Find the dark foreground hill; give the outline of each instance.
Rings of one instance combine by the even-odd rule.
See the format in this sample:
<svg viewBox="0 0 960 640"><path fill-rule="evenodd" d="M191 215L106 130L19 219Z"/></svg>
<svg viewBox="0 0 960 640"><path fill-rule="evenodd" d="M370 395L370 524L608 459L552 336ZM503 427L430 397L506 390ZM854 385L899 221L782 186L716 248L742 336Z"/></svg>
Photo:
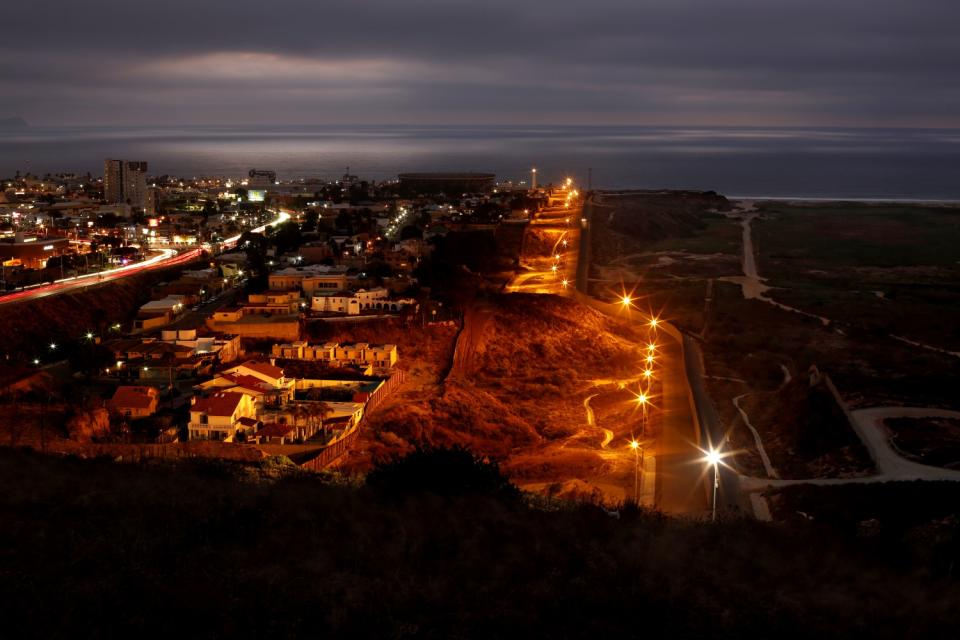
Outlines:
<svg viewBox="0 0 960 640"><path fill-rule="evenodd" d="M144 466L55 458L4 449L0 459L0 600L4 637L436 637L700 637L912 637L949 635L960 620L957 579L877 553L856 539L810 524L777 526L737 520L715 524L686 522L624 510L617 519L592 506L531 505L487 469L478 474L463 473L449 460L416 471L376 471L367 486L347 486L266 463L257 468L205 463ZM431 483L448 490L432 493Z"/></svg>

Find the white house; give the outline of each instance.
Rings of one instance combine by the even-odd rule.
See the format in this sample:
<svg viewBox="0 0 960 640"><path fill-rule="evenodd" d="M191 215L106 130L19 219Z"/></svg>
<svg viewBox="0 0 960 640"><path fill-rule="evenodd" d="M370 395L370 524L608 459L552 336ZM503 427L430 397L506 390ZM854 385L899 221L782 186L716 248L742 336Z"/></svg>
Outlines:
<svg viewBox="0 0 960 640"><path fill-rule="evenodd" d="M237 392L227 391L218 393L206 398L194 398L190 409L189 440L210 440L228 442L233 442L238 434L253 435L258 424L254 400L251 396Z"/></svg>

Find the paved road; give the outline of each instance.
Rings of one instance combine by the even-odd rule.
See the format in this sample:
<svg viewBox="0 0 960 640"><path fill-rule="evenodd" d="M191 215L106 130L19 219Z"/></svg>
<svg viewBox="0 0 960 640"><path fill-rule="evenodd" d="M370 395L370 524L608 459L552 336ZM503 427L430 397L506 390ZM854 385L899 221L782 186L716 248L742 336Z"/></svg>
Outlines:
<svg viewBox="0 0 960 640"><path fill-rule="evenodd" d="M660 509L669 513L697 514L705 513L709 506L707 500L705 466L702 461L703 453L697 445L696 425L687 391L687 383L680 342L661 332L660 372L662 385L662 398L657 399L663 418L663 426L657 447L657 503Z"/></svg>
<svg viewBox="0 0 960 640"><path fill-rule="evenodd" d="M686 379L689 383L701 430L702 447L706 449L712 446L721 450L726 440L720 417L703 383L704 371L701 353L698 343L687 335L684 335L684 366L686 370ZM720 466L720 484L717 494L717 508L719 512L725 509L744 509L748 508L741 490L740 476L730 467Z"/></svg>

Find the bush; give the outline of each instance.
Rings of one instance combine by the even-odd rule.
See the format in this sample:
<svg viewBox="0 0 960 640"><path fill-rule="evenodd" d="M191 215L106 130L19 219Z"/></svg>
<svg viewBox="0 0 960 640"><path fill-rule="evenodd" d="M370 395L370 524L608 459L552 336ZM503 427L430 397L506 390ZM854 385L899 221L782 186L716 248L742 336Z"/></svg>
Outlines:
<svg viewBox="0 0 960 640"><path fill-rule="evenodd" d="M377 490L389 493L431 493L446 497L470 495L486 495L501 498L513 499L519 497L519 491L501 472L497 462L479 457L464 447L438 448L421 445L409 454L378 465L367 477L367 485Z"/></svg>

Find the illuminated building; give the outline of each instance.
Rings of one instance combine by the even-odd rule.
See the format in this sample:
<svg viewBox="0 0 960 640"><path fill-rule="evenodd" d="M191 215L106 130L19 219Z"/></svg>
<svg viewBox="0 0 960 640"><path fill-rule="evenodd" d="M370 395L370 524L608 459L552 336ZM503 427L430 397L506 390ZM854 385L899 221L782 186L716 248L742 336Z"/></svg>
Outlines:
<svg viewBox="0 0 960 640"><path fill-rule="evenodd" d="M142 161L128 161L107 159L104 165L104 200L109 203L129 203L134 209L143 211L147 204L147 192L146 179L147 163Z"/></svg>

